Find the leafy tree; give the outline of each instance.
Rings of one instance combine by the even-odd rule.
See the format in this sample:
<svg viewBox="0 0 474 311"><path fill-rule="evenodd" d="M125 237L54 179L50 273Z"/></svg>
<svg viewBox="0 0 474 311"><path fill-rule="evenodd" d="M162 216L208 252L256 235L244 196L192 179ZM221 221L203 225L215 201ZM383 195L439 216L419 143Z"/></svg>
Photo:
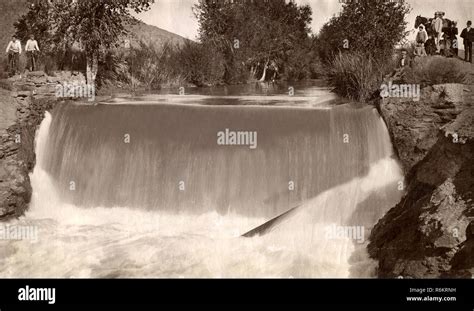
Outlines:
<svg viewBox="0 0 474 311"><path fill-rule="evenodd" d="M393 47L407 35L405 17L410 10L405 0L390 1L392 0L358 0L356 1L349 1L344 4L341 14L333 18L323 26L318 37L318 42L320 54L322 59L327 62L340 52L344 52L348 51L365 53L378 59L390 57L393 52Z"/></svg>
<svg viewBox="0 0 474 311"><path fill-rule="evenodd" d="M252 79L257 73L262 81L267 78L267 70L272 69L275 75L281 71L293 52L304 50L309 39L311 16L311 10L309 6L299 6L292 2L287 3L282 0L275 1L235 1L231 3L224 1L202 1L194 7L195 14L198 19L200 27L199 31L200 39L203 44L212 46L224 56L225 62L225 80L229 82L245 73Z"/></svg>
<svg viewBox="0 0 474 311"><path fill-rule="evenodd" d="M17 26L17 32L32 31L54 47L66 49L72 46L82 49L86 56L86 76L88 84L95 84L98 69L99 55L105 55L106 50L118 45L120 37L127 34L125 25L133 20L131 11L138 13L149 9L154 0L50 0L42 2L37 0L26 15L21 18Z"/></svg>
<svg viewBox="0 0 474 311"><path fill-rule="evenodd" d="M59 0L55 7L55 17L59 19L59 24L60 28L65 29L72 34L73 40L80 43L86 55L87 64L86 73L88 83L95 83L98 68L98 64L100 53L107 49L118 46L119 40L122 36L126 35L125 23L129 22L132 18L130 9L138 13L149 9L150 5L155 0L104 0L100 1L92 0L70 0L69 9L64 8L65 1Z"/></svg>
<svg viewBox="0 0 474 311"><path fill-rule="evenodd" d="M52 22L48 13L48 9L49 5L47 1L31 1L29 11L24 15L16 22L14 24L16 31L16 35L22 42L26 42L32 33L38 41L42 43L41 49L45 51L50 51L52 43L52 37L50 24Z"/></svg>

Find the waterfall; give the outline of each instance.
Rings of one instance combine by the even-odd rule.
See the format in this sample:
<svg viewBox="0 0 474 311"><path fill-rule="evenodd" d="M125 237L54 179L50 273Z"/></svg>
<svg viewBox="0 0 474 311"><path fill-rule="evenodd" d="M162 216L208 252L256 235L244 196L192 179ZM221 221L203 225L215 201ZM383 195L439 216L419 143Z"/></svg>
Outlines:
<svg viewBox="0 0 474 311"><path fill-rule="evenodd" d="M344 105L328 109L273 107L120 104L91 106L62 105L46 116L37 134L36 144L37 164L31 177L34 192L29 213L14 224L39 226L39 241L7 245L13 250L0 261L0 275L10 277L38 276L47 277L333 277L370 276L376 263L367 258L365 247L371 227L403 195L397 186L404 178L394 157L387 129L376 111L370 107L358 108ZM245 145L222 145L217 143L218 133L226 130L256 133L256 149ZM242 238L242 234L286 212L296 206L300 206L271 226L266 232L251 238Z"/></svg>

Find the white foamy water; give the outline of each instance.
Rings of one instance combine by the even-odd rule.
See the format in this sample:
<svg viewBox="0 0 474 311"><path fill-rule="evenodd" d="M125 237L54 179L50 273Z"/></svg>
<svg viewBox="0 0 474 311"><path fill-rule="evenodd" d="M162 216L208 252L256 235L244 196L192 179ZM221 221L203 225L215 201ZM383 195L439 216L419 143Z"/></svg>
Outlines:
<svg viewBox="0 0 474 311"><path fill-rule="evenodd" d="M124 207L102 207L82 208L64 200L55 185L55 180L42 166L48 145L52 117L48 112L38 132L36 142L37 164L31 176L33 191L31 207L25 216L9 223L18 226L36 226L38 230L38 241L0 241L0 277L296 277L372 277L376 263L368 258L365 249L370 228L399 197L390 194L402 177L397 163L389 155L371 164L367 174L326 190L306 202L289 217L277 225L267 234L250 238L239 237L244 233L265 222L268 218L250 217L237 213L224 214L213 211L196 214ZM364 239L363 243L347 237L339 238L328 238L327 231L332 226L354 226L364 225Z"/></svg>

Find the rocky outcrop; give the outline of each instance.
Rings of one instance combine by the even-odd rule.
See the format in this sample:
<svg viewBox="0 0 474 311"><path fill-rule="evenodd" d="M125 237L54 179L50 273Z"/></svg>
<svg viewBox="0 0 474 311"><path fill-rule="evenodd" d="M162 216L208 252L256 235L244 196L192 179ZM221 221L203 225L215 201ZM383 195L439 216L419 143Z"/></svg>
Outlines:
<svg viewBox="0 0 474 311"><path fill-rule="evenodd" d="M474 141L474 110L472 106L472 86L449 84L424 88L420 101L385 99L380 103L379 109L388 126L396 150L406 175L406 194L399 204L390 210L377 224L372 231L368 248L370 256L379 261L378 276L383 277L433 278L444 277L472 277L474 270L474 196Z"/></svg>
<svg viewBox="0 0 474 311"><path fill-rule="evenodd" d="M1 138L0 143L0 221L19 216L23 214L27 208L30 200L32 191L29 178L29 174L35 166L34 140L36 131L44 117L45 111L51 110L58 100L54 95L54 86L65 81L77 81L83 79L70 73L65 73L55 77L49 77L41 72L35 72L22 77L15 77L8 81L10 90L0 89L0 134Z"/></svg>

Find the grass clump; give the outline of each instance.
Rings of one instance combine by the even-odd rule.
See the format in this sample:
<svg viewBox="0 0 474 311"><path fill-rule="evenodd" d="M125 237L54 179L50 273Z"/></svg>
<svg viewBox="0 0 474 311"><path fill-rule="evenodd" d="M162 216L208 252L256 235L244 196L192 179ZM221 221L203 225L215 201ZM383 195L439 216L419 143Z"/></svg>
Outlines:
<svg viewBox="0 0 474 311"><path fill-rule="evenodd" d="M368 102L376 97L384 78L394 67L393 61L387 61L383 62L370 55L359 52L351 53L338 53L328 65L327 71L328 79L330 84L336 93L344 97L360 102Z"/></svg>

